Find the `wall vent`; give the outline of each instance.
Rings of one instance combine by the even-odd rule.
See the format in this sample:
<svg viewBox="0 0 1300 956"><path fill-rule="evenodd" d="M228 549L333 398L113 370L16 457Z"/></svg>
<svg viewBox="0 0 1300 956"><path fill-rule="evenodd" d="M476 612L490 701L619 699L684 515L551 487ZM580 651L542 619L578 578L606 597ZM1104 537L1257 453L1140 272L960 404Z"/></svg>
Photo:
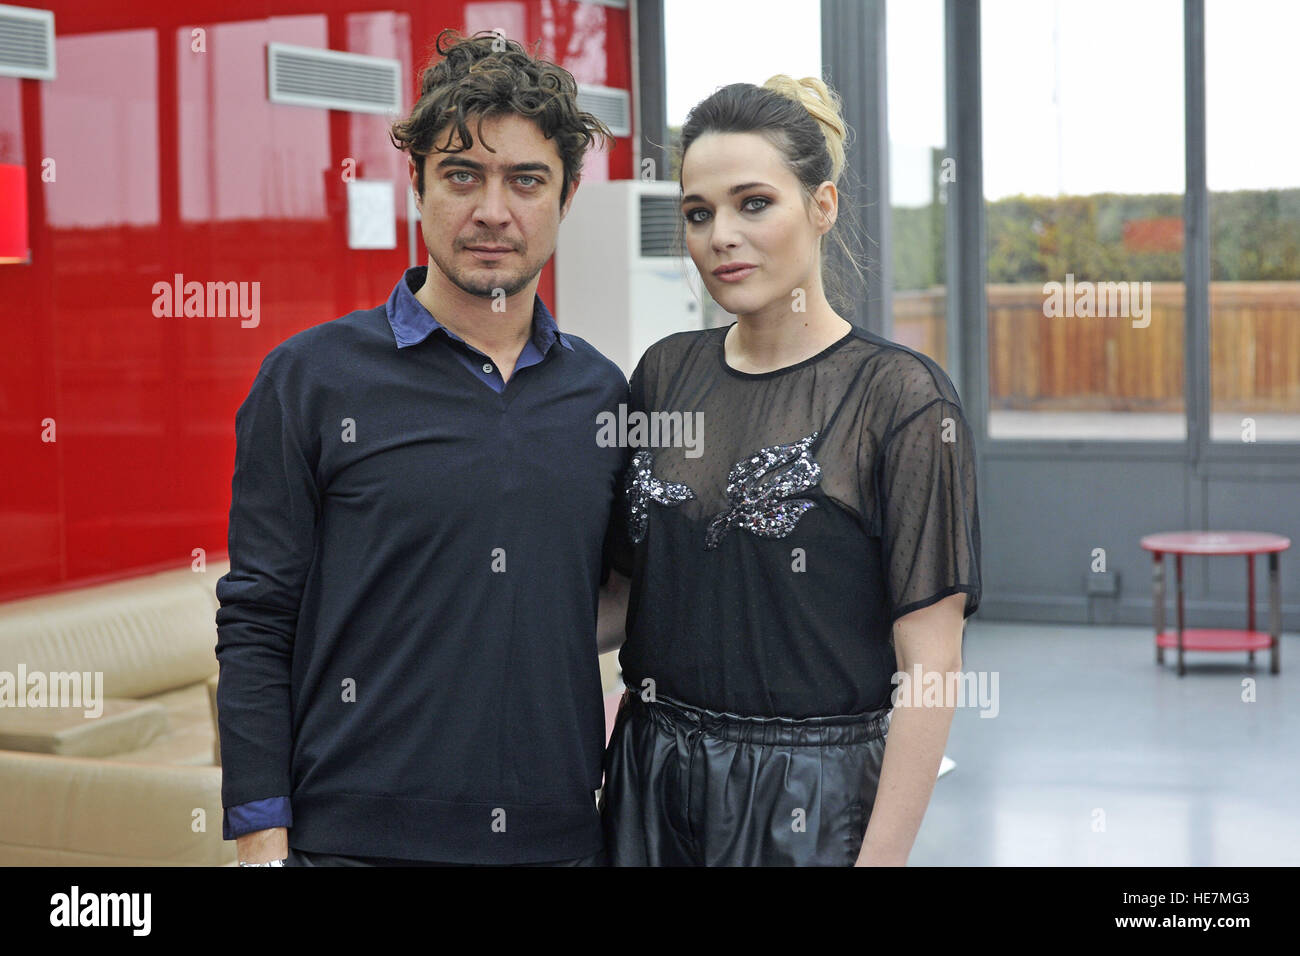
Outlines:
<svg viewBox="0 0 1300 956"><path fill-rule="evenodd" d="M639 197L640 205L640 256L645 257L671 257L675 255L673 248L676 237L677 219L680 207L677 197L673 195L643 194Z"/></svg>
<svg viewBox="0 0 1300 956"><path fill-rule="evenodd" d="M54 14L49 11L0 4L0 75L51 80L56 78L54 32Z"/></svg>
<svg viewBox="0 0 1300 956"><path fill-rule="evenodd" d="M630 96L627 90L580 83L578 87L577 100L579 109L590 113L604 122L616 137L631 136L630 103Z"/></svg>
<svg viewBox="0 0 1300 956"><path fill-rule="evenodd" d="M268 97L271 102L365 113L396 114L401 112L401 66L398 60L320 49L270 43L268 47Z"/></svg>

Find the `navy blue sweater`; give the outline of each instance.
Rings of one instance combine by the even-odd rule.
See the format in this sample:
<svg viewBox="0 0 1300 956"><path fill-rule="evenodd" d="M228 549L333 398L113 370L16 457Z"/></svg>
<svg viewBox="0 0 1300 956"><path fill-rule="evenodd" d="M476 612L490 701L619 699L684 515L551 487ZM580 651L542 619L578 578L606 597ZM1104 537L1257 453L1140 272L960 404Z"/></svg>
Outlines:
<svg viewBox="0 0 1300 956"><path fill-rule="evenodd" d="M230 572L218 582L219 724L226 808L289 793L293 814L289 845L307 851L446 862L536 862L590 855L602 845L594 794L600 785L604 722L595 640L596 605L611 507L627 452L597 443L598 415L627 401L627 384L617 367L576 336L514 374L499 394L467 369L455 343L437 334L401 349L382 307L350 314L292 336L269 353L236 419L237 453L229 531Z"/></svg>

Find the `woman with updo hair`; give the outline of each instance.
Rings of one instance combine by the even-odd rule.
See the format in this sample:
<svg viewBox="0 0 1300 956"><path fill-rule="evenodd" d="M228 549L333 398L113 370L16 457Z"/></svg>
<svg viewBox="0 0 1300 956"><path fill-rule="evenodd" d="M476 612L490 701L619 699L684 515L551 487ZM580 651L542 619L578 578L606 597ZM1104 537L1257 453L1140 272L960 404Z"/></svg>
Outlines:
<svg viewBox="0 0 1300 956"><path fill-rule="evenodd" d="M626 479L615 566L631 576L626 638L619 659L627 687L606 753L602 813L611 865L904 865L933 790L953 714L951 678L962 666L961 634L981 595L973 438L951 379L931 358L850 324L828 301L823 278L843 311L852 312L842 281L824 264L827 239L837 242L860 279L855 240L836 228L847 131L836 94L819 79L777 75L760 87L742 82L721 88L690 110L680 143L681 237L711 297L737 320L726 327L676 333L650 347L631 376L631 413L692 416L703 437L634 448Z"/></svg>

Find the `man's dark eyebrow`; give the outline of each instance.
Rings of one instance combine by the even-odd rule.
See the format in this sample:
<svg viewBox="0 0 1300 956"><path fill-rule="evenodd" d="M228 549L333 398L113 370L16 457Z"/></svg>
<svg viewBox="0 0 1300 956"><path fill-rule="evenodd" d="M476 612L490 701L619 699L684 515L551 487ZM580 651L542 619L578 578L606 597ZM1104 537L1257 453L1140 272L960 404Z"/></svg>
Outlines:
<svg viewBox="0 0 1300 956"><path fill-rule="evenodd" d="M465 168L478 172L485 172L486 168L483 164L473 160L452 156L442 159L437 165L437 169L452 168L456 167ZM514 164L506 168L507 173L528 172L541 172L552 173L551 167L543 162L527 162Z"/></svg>
<svg viewBox="0 0 1300 956"><path fill-rule="evenodd" d="M728 191L728 195L733 195L754 188L764 188L773 189L770 185L760 182L751 182L741 184L731 187ZM696 194L692 194L683 197L681 202L684 206L687 202L698 201L704 202L703 197Z"/></svg>

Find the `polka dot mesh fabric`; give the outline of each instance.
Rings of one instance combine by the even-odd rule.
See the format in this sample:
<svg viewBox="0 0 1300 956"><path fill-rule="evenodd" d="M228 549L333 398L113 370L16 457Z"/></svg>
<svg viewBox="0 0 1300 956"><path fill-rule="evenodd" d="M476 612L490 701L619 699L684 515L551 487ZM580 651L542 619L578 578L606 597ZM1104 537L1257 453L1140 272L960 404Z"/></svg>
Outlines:
<svg viewBox="0 0 1300 956"><path fill-rule="evenodd" d="M893 621L953 593L965 592L967 617L980 601L979 532L974 441L952 381L931 358L858 328L805 362L767 373L743 373L726 365L723 328L672 335L648 349L632 376L625 438L635 451L624 483L613 564L632 577L627 641L619 656L625 682L701 707L743 715L800 717L855 714L888 706L894 670Z"/></svg>

